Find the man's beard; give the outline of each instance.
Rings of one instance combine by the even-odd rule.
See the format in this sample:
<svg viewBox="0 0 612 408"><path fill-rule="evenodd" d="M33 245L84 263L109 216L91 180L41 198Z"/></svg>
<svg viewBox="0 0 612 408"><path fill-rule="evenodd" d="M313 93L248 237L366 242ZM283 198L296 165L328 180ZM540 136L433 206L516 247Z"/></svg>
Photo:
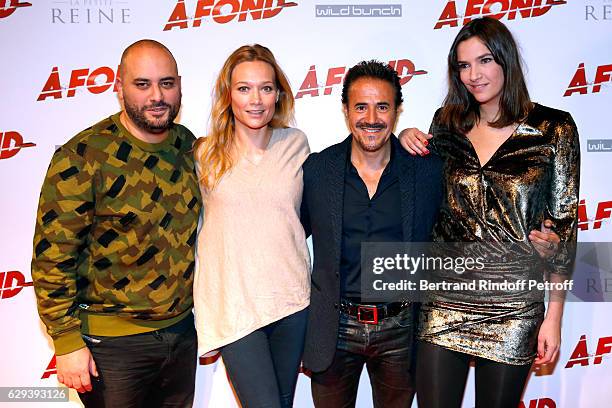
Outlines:
<svg viewBox="0 0 612 408"><path fill-rule="evenodd" d="M364 121L361 121L356 124L357 128L363 131L362 135L365 134L366 141L359 137L354 138L359 145L363 151L370 152L374 152L380 150L386 143L385 138L376 140L372 143L368 143L369 141L365 129L369 128L372 129L384 129L387 127L385 123L368 123Z"/></svg>
<svg viewBox="0 0 612 408"><path fill-rule="evenodd" d="M180 104L172 105L166 103L162 101L151 105L146 105L139 109L136 105L131 105L128 101L125 101L124 106L127 114L137 127L147 132L155 134L162 133L169 129L172 125L174 120L178 114ZM161 119L153 121L148 120L144 114L147 109L155 108L158 107L168 107L168 113L166 120Z"/></svg>

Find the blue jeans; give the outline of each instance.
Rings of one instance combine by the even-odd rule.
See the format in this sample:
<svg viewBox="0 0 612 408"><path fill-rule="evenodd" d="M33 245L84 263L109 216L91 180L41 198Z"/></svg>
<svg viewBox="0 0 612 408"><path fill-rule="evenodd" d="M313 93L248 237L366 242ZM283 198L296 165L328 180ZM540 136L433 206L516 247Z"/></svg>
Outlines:
<svg viewBox="0 0 612 408"><path fill-rule="evenodd" d="M360 323L356 318L342 313L340 317L337 348L331 366L325 371L312 373L311 387L315 408L347 408L355 406L360 376L365 364L367 368L372 389L373 403L375 408L407 408L411 406L415 391L414 387L411 361L413 357L413 335L414 325L412 308L408 307L395 316L386 318L377 324Z"/></svg>
<svg viewBox="0 0 612 408"><path fill-rule="evenodd" d="M197 345L193 314L181 321L167 328L141 334L115 337L87 335L84 338L97 366L99 377L92 377L92 391L78 394L86 408L120 408L178 407L183 408L192 407L194 394L197 357Z"/></svg>
<svg viewBox="0 0 612 408"><path fill-rule="evenodd" d="M232 384L243 408L289 408L293 406L293 401L301 359L303 351L308 309L307 308L257 330L242 338L222 348L221 354Z"/></svg>

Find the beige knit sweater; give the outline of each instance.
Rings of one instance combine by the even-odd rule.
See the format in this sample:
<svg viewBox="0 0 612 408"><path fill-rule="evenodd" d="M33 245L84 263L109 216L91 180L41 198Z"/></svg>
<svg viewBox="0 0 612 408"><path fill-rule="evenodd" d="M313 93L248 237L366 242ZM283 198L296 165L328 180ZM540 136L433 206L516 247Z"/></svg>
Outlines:
<svg viewBox="0 0 612 408"><path fill-rule="evenodd" d="M235 341L260 328L307 307L310 295L310 258L303 229L299 217L303 186L301 167L309 153L307 138L299 129L274 129L265 153L259 164L255 165L245 158L241 158L210 193L202 192L204 209L202 225L198 237L196 274L194 284L194 298L199 355L204 354Z"/></svg>

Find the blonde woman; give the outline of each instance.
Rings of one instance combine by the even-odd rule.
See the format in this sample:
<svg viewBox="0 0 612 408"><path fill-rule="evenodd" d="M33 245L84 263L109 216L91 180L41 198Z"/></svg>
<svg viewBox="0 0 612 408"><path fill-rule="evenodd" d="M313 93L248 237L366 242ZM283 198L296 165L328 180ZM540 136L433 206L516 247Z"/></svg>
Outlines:
<svg viewBox="0 0 612 408"><path fill-rule="evenodd" d="M310 292L310 260L304 231L300 222L299 213L303 187L301 166L309 153L307 138L301 131L288 127L293 119L294 98L287 79L268 48L255 44L240 47L231 54L221 69L215 85L209 136L198 140L194 148L204 207L203 223L198 238L198 268L194 286L196 321L200 354L219 349L234 388L243 407L291 407L302 354Z"/></svg>

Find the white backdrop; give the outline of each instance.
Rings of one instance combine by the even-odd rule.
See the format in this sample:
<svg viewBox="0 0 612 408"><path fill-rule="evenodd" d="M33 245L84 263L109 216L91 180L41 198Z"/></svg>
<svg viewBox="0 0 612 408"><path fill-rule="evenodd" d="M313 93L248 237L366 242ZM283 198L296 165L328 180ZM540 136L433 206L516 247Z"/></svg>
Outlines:
<svg viewBox="0 0 612 408"><path fill-rule="evenodd" d="M275 0L48 0L42 1L0 0L0 99L0 327L0 386L55 386L53 350L37 315L29 268L36 209L40 186L53 151L76 133L120 109L113 86L120 55L125 46L141 38L153 38L169 46L178 61L183 87L183 106L179 120L199 136L206 133L212 83L225 58L240 45L257 42L270 47L289 77L295 93L299 95L296 105L297 126L307 133L313 152L342 140L348 133L341 113L340 84L345 70L360 60L374 58L395 64L405 82L403 88L405 103L398 127L417 126L427 130L433 113L444 97L446 54L464 19L490 12L509 26L521 46L526 65L529 88L534 101L571 112L580 130L582 155L581 220L580 241L612 241L610 221L612 207L609 174L612 169L612 136L609 129L612 104L612 0L460 0L456 1L378 0L299 0L294 2ZM523 399L525 408L609 407L612 399L612 362L609 357L612 346L611 304L601 303L568 303L563 325L563 344L558 364L532 375ZM214 363L198 370L196 407L235 407L221 363ZM311 407L308 378L300 375L295 407ZM371 407L369 384L364 374L357 407ZM473 383L470 377L464 407L473 407ZM70 404L53 404L58 407L78 403L73 393Z"/></svg>

